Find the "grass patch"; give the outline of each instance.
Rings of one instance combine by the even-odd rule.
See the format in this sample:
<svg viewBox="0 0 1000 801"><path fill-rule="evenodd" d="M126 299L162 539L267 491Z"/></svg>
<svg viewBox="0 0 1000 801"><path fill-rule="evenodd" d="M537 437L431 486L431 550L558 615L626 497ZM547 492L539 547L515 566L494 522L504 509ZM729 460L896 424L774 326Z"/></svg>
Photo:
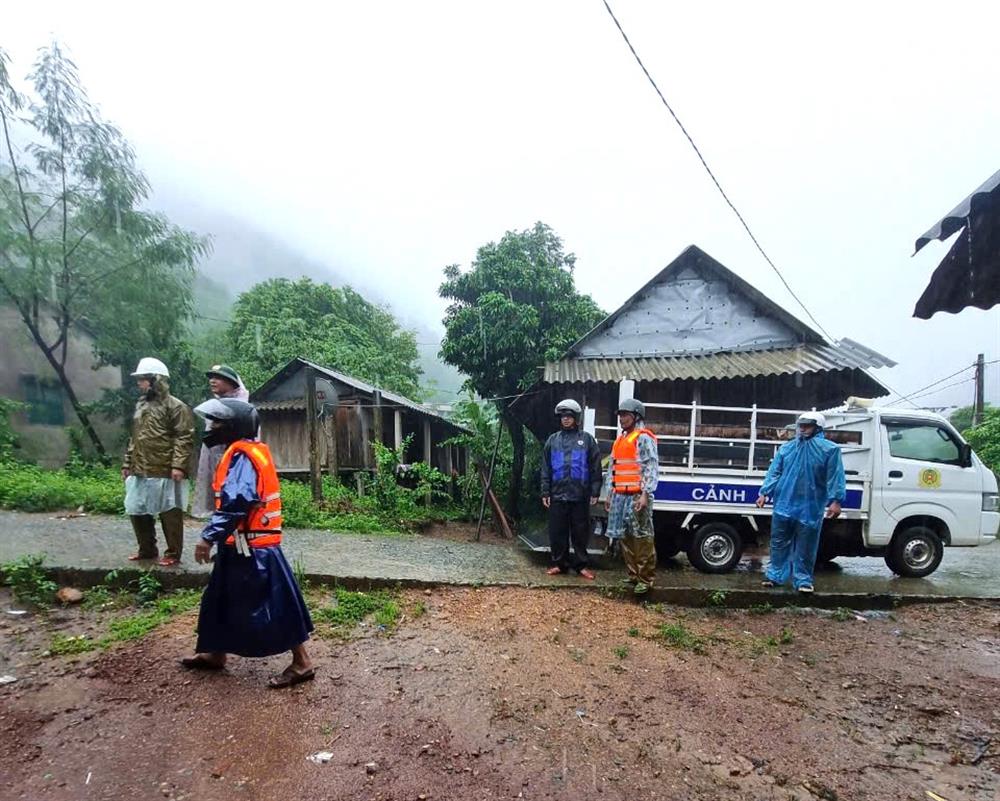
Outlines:
<svg viewBox="0 0 1000 801"><path fill-rule="evenodd" d="M699 654L705 654L709 639L696 634L684 625L683 621L675 623L665 623L660 625L657 630L657 638L670 647L675 649L689 651Z"/></svg>
<svg viewBox="0 0 1000 801"><path fill-rule="evenodd" d="M383 632L390 633L394 630L402 615L398 599L395 594L385 591L364 592L347 590L338 586L330 603L319 607L313 610L313 616L336 629L346 632L368 618Z"/></svg>
<svg viewBox="0 0 1000 801"><path fill-rule="evenodd" d="M173 617L191 610L198 605L201 595L200 590L182 590L160 598L150 604L148 610L136 614L115 619L110 623L108 636L101 641L102 646L115 642L140 639Z"/></svg>
<svg viewBox="0 0 1000 801"><path fill-rule="evenodd" d="M68 636L62 634L58 634L53 637L48 649L49 654L55 656L73 655L87 652L99 647L100 643L91 639L85 635Z"/></svg>
<svg viewBox="0 0 1000 801"><path fill-rule="evenodd" d="M770 603L764 602L766 603L752 605L747 610L749 614L756 615L768 615L773 614L776 610Z"/></svg>
<svg viewBox="0 0 1000 801"><path fill-rule="evenodd" d="M627 631L627 636L632 637L640 637L640 632L639 628L635 627L630 627Z"/></svg>
<svg viewBox="0 0 1000 801"><path fill-rule="evenodd" d="M108 648L115 643L140 639L175 616L189 611L198 605L202 593L198 590L182 590L161 597L140 607L141 611L135 614L117 617L110 621L106 635L95 640L85 635L66 635L58 633L54 636L47 650L49 656L60 656L84 653L99 648ZM119 604L128 594L124 592L113 593L102 585L96 599L109 598L113 604Z"/></svg>
<svg viewBox="0 0 1000 801"><path fill-rule="evenodd" d="M844 607L839 607L834 610L831 616L833 620L840 622L846 622L854 619L855 614L851 609Z"/></svg>
<svg viewBox="0 0 1000 801"><path fill-rule="evenodd" d="M727 596L727 592L724 590L715 590L708 595L708 606L717 609L725 607Z"/></svg>
<svg viewBox="0 0 1000 801"><path fill-rule="evenodd" d="M616 646L613 650L614 655L620 660L623 660L627 658L630 652L630 649L628 645L623 644L623 645Z"/></svg>

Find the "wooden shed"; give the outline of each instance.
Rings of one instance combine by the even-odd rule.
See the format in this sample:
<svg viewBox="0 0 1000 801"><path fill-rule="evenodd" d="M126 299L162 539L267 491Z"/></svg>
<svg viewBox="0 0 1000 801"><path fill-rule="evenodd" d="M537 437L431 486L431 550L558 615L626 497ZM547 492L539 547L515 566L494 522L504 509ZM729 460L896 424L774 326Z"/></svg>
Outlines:
<svg viewBox="0 0 1000 801"><path fill-rule="evenodd" d="M372 443L376 441L390 447L398 447L411 434L413 439L403 461L421 461L439 469L447 475L461 475L468 469L468 456L465 449L445 442L465 430L433 410L400 395L377 388L361 380L297 357L287 364L250 396L261 416L262 437L270 446L280 474L307 474L310 470L310 442L307 409L307 385L315 383L315 409L319 432L319 460L327 473L345 474L373 471L375 464Z"/></svg>

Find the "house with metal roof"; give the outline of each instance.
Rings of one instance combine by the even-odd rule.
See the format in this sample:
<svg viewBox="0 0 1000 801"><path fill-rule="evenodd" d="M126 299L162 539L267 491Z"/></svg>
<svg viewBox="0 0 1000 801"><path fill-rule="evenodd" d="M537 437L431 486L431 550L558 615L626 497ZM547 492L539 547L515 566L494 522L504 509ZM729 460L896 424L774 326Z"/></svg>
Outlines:
<svg viewBox="0 0 1000 801"><path fill-rule="evenodd" d="M295 358L250 395L261 416L261 436L269 445L280 473L308 473L310 469L310 442L309 411L313 410L318 422L318 460L327 473L341 475L371 471L375 467L373 441L390 447L399 447L408 437L412 437L405 461L424 461L448 475L464 473L468 465L467 449L446 442L466 430L436 411L408 398L373 386L359 379L301 358ZM308 397L307 386L315 386L314 403Z"/></svg>
<svg viewBox="0 0 1000 801"><path fill-rule="evenodd" d="M714 406L753 406L788 409L827 408L840 404L849 396L878 397L888 394L888 389L866 371L870 368L895 366L892 360L850 339L830 342L698 247L691 245L590 332L577 342L557 361L545 363L540 379L515 406L526 425L540 438L554 429L553 407L560 399L571 396L596 415L597 426L614 426L618 398L632 395L646 402ZM654 431L659 422L650 415Z"/></svg>

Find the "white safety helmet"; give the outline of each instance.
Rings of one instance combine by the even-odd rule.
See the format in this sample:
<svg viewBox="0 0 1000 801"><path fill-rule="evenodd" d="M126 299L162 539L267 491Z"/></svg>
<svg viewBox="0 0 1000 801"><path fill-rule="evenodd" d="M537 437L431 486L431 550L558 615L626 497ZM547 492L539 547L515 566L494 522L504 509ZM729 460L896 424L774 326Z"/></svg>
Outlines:
<svg viewBox="0 0 1000 801"><path fill-rule="evenodd" d="M169 373L168 369L164 363L158 359L151 357L144 357L140 359L135 371L131 375L134 377L150 375L155 375L165 377L169 377Z"/></svg>
<svg viewBox="0 0 1000 801"><path fill-rule="evenodd" d="M824 429L826 424L825 417L821 412L809 411L801 414L797 420L797 425L815 425L817 428Z"/></svg>

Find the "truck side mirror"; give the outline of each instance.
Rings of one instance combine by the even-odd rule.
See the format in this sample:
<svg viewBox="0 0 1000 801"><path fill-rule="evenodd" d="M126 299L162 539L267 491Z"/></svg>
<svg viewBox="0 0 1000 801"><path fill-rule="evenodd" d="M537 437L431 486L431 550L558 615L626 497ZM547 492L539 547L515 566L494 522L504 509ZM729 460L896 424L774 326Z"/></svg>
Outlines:
<svg viewBox="0 0 1000 801"><path fill-rule="evenodd" d="M972 446L967 443L962 443L960 456L961 458L961 466L967 468L972 466Z"/></svg>

